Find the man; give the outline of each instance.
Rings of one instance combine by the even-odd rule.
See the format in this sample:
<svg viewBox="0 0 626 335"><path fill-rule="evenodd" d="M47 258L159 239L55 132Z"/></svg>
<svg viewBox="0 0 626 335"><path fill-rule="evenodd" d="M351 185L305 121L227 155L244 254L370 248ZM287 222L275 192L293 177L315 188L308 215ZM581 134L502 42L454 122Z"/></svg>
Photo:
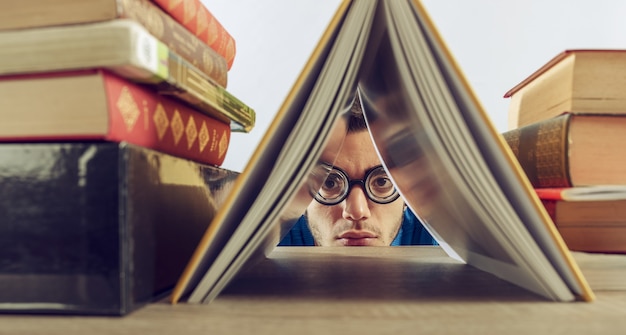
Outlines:
<svg viewBox="0 0 626 335"><path fill-rule="evenodd" d="M329 174L319 191L315 194L314 199L307 208L306 212L282 240L278 246L310 245L325 246L378 246L423 244L436 245L437 243L408 208L391 182L382 166L371 139L363 116L360 102L357 98L353 104L349 120L348 131L339 152L327 147L320 157L321 164L317 168Z"/></svg>

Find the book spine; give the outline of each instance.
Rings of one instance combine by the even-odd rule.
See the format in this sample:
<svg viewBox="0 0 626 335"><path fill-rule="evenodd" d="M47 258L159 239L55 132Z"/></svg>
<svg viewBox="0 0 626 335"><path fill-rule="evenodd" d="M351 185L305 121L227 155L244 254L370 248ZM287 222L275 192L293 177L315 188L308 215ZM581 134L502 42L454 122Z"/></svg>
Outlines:
<svg viewBox="0 0 626 335"><path fill-rule="evenodd" d="M507 131L502 134L507 143L511 148L525 173L534 188L559 187L572 187L569 171L568 152L568 133L571 114L565 114L560 116L541 121L522 127Z"/></svg>
<svg viewBox="0 0 626 335"><path fill-rule="evenodd" d="M561 187L547 187L545 188L536 188L535 191L538 197L542 200L564 200L564 192L569 188Z"/></svg>
<svg viewBox="0 0 626 335"><path fill-rule="evenodd" d="M227 90L213 82L211 79L204 75L179 56L170 52L167 58L168 85L161 85L159 92L162 94L172 95L188 102L202 110L212 112L211 114L215 116L223 116L237 123L231 127L235 131L249 132L255 124L255 114L254 110L228 92Z"/></svg>
<svg viewBox="0 0 626 335"><path fill-rule="evenodd" d="M220 166L223 162L230 143L230 125L200 113L191 108L155 93L147 89L103 70L103 77L109 108L110 122L109 139L119 142L124 141L174 155L194 160L202 163Z"/></svg>
<svg viewBox="0 0 626 335"><path fill-rule="evenodd" d="M176 0L151 0L157 4L167 13L184 26L201 40L215 50L226 59L228 68L231 68L236 52L235 40L225 28L200 0L188 0L184 1Z"/></svg>
<svg viewBox="0 0 626 335"><path fill-rule="evenodd" d="M174 52L178 54L211 78L218 84L225 88L227 84L227 79L228 65L225 58L207 44L202 41L150 0L118 0L120 16L121 17L133 20L144 26L147 31L165 44Z"/></svg>
<svg viewBox="0 0 626 335"><path fill-rule="evenodd" d="M570 250L584 252L611 253L626 254L626 234L624 234L626 228L622 227L617 227L595 226L591 224L586 226L568 227L559 228L560 234Z"/></svg>
<svg viewBox="0 0 626 335"><path fill-rule="evenodd" d="M141 26L131 23L127 25L133 35L132 39L135 45L135 49L132 55L136 69L130 69L126 66L112 67L116 72L128 78L141 82L155 84L161 94L173 96L190 104L210 116L226 122L232 121L231 130L239 132L249 132L255 125L255 114L254 110L232 95L227 90L170 49L159 40L150 34ZM146 75L147 71L151 75Z"/></svg>

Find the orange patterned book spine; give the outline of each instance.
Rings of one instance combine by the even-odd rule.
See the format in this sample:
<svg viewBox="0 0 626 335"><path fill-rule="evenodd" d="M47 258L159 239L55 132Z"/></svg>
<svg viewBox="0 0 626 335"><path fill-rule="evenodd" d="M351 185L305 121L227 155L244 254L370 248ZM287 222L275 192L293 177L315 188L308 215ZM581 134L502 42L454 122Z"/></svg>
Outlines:
<svg viewBox="0 0 626 335"><path fill-rule="evenodd" d="M225 28L215 17L200 0L151 0L159 5L162 9L208 45L215 50L226 59L229 69L231 68L236 52L235 40Z"/></svg>

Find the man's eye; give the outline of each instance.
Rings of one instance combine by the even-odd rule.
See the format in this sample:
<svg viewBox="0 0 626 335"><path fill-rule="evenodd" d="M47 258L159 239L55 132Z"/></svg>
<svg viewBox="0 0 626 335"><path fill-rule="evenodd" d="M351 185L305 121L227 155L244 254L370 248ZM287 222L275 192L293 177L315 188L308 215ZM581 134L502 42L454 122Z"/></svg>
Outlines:
<svg viewBox="0 0 626 335"><path fill-rule="evenodd" d="M328 196L335 196L343 191L343 188L345 183L341 175L335 173L331 173L324 182L322 186L322 191L326 192Z"/></svg>
<svg viewBox="0 0 626 335"><path fill-rule="evenodd" d="M391 182L389 179L389 178L384 177L380 177L374 180L375 187L383 187L388 186L392 183Z"/></svg>
<svg viewBox="0 0 626 335"><path fill-rule="evenodd" d="M373 178L370 182L370 191L376 196L385 197L395 192L394 186L390 179L386 176L378 176L380 177Z"/></svg>
<svg viewBox="0 0 626 335"><path fill-rule="evenodd" d="M327 189L332 189L336 187L336 182L333 180L327 179L324 183L324 188Z"/></svg>

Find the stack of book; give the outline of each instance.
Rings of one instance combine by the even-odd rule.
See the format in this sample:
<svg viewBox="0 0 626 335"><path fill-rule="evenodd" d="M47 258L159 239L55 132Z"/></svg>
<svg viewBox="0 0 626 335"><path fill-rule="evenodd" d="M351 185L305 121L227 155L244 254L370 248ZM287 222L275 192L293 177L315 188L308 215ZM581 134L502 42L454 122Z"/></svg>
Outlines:
<svg viewBox="0 0 626 335"><path fill-rule="evenodd" d="M126 314L171 289L239 173L220 168L228 151L231 131L249 132L254 126L256 112L226 90L228 72L235 56L235 40L199 0L181 1L157 0L95 0L87 1L32 0L19 2L0 12L0 197L0 256L0 311L114 314Z"/></svg>
<svg viewBox="0 0 626 335"><path fill-rule="evenodd" d="M600 252L626 252L626 196L622 189L626 187L626 158L623 154L623 144L626 139L626 50L594 50L567 50L559 54L505 94L510 99L509 118L509 129L503 134L533 186L537 191L570 249L579 251Z"/></svg>

